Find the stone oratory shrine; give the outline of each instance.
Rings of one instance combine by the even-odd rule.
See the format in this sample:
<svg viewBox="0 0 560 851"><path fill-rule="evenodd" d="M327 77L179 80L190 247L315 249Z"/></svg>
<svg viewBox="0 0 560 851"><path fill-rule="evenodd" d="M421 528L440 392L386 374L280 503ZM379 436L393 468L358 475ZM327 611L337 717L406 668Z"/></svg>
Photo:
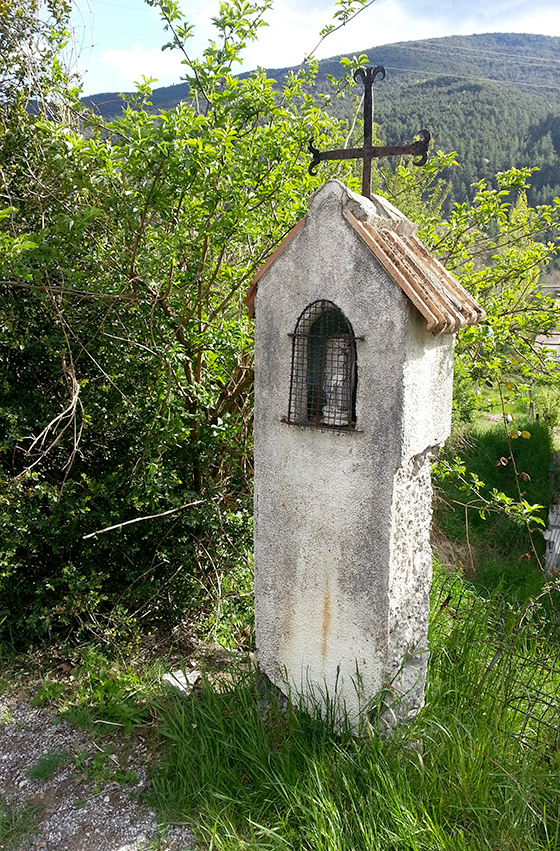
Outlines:
<svg viewBox="0 0 560 851"><path fill-rule="evenodd" d="M431 500L430 462L450 433L454 333L483 319L483 310L417 239L416 226L381 196L360 197L334 179L313 194L306 217L296 225L253 279L246 302L255 319L254 517L255 521L255 602L257 658L260 671L294 701L329 703L336 713L345 712L355 730L376 717L389 728L423 706L428 653L427 628L432 562L430 542Z"/></svg>

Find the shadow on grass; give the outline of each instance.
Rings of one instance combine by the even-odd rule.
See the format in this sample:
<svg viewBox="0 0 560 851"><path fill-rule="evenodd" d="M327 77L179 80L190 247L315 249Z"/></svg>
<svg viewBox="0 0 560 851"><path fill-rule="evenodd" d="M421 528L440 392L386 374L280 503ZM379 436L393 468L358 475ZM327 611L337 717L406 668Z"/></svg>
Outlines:
<svg viewBox="0 0 560 851"><path fill-rule="evenodd" d="M449 567L457 569L482 589L500 590L517 597L521 603L539 593L546 579L534 553L526 526L518 523L505 514L488 512L482 518L477 507L464 508L472 498L451 481L434 482L436 495L434 521L439 533L452 542L459 542L463 545L458 563L447 563ZM455 439L444 450L449 460L458 455L465 464L468 478L474 474L485 483L485 495L495 488L517 501L519 496L514 467L510 457L510 449L503 423L483 428L475 428ZM514 424L515 432L530 434L529 439L522 436L510 441L518 473L522 498L530 504L542 505L539 515L546 524L549 505L553 497L554 485L549 469L553 455L551 431L544 422L519 422ZM541 529L533 533L533 544L542 565L545 547ZM447 561L442 550L442 560Z"/></svg>

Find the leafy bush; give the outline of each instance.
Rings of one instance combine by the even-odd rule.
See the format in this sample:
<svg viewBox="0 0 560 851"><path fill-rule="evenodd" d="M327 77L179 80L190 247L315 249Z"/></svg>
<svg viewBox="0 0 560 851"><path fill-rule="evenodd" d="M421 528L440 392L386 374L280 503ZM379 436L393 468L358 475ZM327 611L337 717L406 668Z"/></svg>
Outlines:
<svg viewBox="0 0 560 851"><path fill-rule="evenodd" d="M538 385L533 392L532 397L535 404L535 409L551 429L557 428L560 424L560 391L556 386L544 385Z"/></svg>
<svg viewBox="0 0 560 851"><path fill-rule="evenodd" d="M315 64L284 80L280 97L262 70L239 80L231 70L246 42L256 37L268 2L251 6L236 1L223 6L216 20L216 41L188 67L191 99L155 117L149 112L150 84L144 81L118 118L106 125L94 116L70 111L82 109L55 59L65 23L63 10L52 35L54 53L44 54L43 85L69 108L54 114L46 97L28 111L13 88L12 110L0 128L1 192L15 201L0 218L0 638L23 646L61 633L78 640L91 633L103 641L135 637L137 629L197 617L199 630L223 638L224 616L234 619L233 633L243 633L251 621L244 602L233 604L234 593L247 594L246 568L251 541L252 326L241 303L253 274L305 211L308 197L319 181L308 174L304 152L308 138L340 137L338 122L324 115L304 88L313 84ZM175 48L182 50L188 34L175 3L160 5ZM20 74L30 73L22 49Z"/></svg>

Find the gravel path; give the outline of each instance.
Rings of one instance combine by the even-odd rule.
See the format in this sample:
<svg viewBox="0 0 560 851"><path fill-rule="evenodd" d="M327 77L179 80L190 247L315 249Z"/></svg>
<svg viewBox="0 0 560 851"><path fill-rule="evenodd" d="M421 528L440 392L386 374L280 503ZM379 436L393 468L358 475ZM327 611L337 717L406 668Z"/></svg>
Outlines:
<svg viewBox="0 0 560 851"><path fill-rule="evenodd" d="M155 813L142 803L142 795L148 782L147 773L152 755L150 740L141 731L129 736L97 737L86 731L74 729L64 722L57 722L52 711L31 705L19 695L0 695L0 817L5 823L7 814L12 813L15 821L24 820L20 834L2 841L0 832L0 848L21 851L40 849L47 851L178 851L195 848L193 835L187 827L175 827L160 831Z"/></svg>

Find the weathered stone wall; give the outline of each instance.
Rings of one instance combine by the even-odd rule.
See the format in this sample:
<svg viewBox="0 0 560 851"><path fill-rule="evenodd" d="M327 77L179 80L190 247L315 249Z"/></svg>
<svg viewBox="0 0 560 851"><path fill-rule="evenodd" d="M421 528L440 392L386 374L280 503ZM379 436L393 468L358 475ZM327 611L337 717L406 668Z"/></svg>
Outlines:
<svg viewBox="0 0 560 851"><path fill-rule="evenodd" d="M384 701L387 711L384 723L389 726L415 712L423 706L428 656L428 630L429 594L432 575L432 555L429 536L431 508L430 456L422 456L419 468L414 458L398 470L394 479L391 546L388 589L388 650L384 681L388 688Z"/></svg>
<svg viewBox="0 0 560 851"><path fill-rule="evenodd" d="M403 372L404 404L401 466L394 477L393 502L391 525L391 550L388 589L388 653L385 680L391 686L384 703L390 707L385 720L388 724L412 714L423 705L428 653L428 630L429 594L432 575L432 555L430 543L430 529L432 513L431 462L450 432L451 418L454 337L427 335L422 318L412 309L407 324L407 346Z"/></svg>
<svg viewBox="0 0 560 851"><path fill-rule="evenodd" d="M361 705L375 696L394 676L405 652L426 644L424 617L431 569L429 539L430 484L428 462L412 460L445 437L447 417L444 408L450 393L437 382L450 380L444 345L424 331L406 297L344 218L341 210L346 202L368 213L370 203L350 194L340 183L330 182L313 198L306 222L261 280L256 298L255 355L255 603L258 665L280 687L288 685L298 693L335 693L356 724ZM289 425L281 421L288 413L292 343L290 336L302 311L316 299L332 300L351 323L357 339L357 367L356 430L345 432ZM406 691L412 678L410 663L395 688ZM434 392L442 397L427 411L424 394ZM422 655L420 679L425 675L425 659ZM419 689L410 706L421 703ZM425 352L422 348L422 335L428 338Z"/></svg>

